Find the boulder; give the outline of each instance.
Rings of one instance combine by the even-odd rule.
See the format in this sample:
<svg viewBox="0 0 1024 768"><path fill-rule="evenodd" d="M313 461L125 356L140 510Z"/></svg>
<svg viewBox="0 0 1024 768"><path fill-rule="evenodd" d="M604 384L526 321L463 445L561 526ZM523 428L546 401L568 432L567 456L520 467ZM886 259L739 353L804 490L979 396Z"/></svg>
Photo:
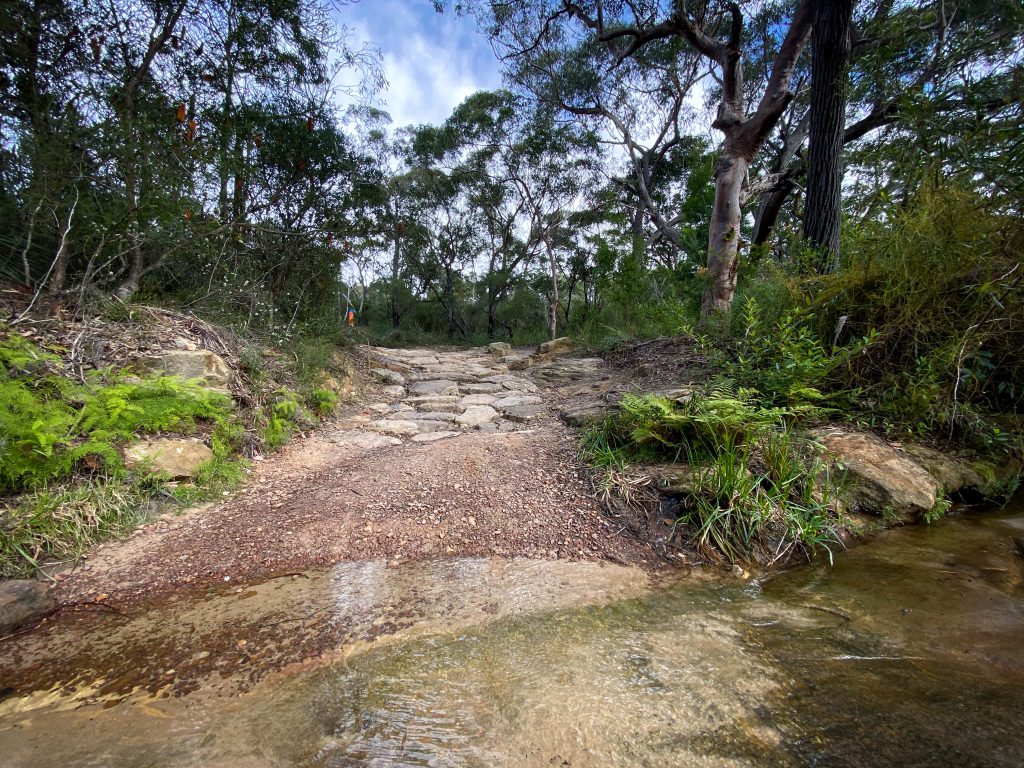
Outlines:
<svg viewBox="0 0 1024 768"><path fill-rule="evenodd" d="M423 412L415 411L410 411L404 416L410 420L425 421L432 421L455 422L457 413L444 411L427 411Z"/></svg>
<svg viewBox="0 0 1024 768"><path fill-rule="evenodd" d="M150 438L130 444L124 450L125 463L129 467L145 465L154 472L174 478L190 478L195 476L199 467L213 458L213 451L197 438Z"/></svg>
<svg viewBox="0 0 1024 768"><path fill-rule="evenodd" d="M490 344L487 347L489 353L494 357L500 359L512 353L512 348L509 343L501 342L495 342Z"/></svg>
<svg viewBox="0 0 1024 768"><path fill-rule="evenodd" d="M416 382L410 387L410 391L416 395L458 395L458 386L454 381L448 380L430 380Z"/></svg>
<svg viewBox="0 0 1024 768"><path fill-rule="evenodd" d="M231 379L231 370L225 361L218 355L208 350L169 350L155 357L143 359L140 364L152 371L179 376L185 379L201 379L207 387L227 392Z"/></svg>
<svg viewBox="0 0 1024 768"><path fill-rule="evenodd" d="M948 495L972 491L982 493L988 484L979 472L967 462L953 456L925 446L910 444L903 447L940 485L943 491Z"/></svg>
<svg viewBox="0 0 1024 768"><path fill-rule="evenodd" d="M566 337L561 337L553 340L542 343L536 348L536 353L540 355L546 355L555 354L559 352L567 350L572 347L572 342L570 338Z"/></svg>
<svg viewBox="0 0 1024 768"><path fill-rule="evenodd" d="M389 397L403 397L406 393L404 387L399 385L390 385L382 388L381 393Z"/></svg>
<svg viewBox="0 0 1024 768"><path fill-rule="evenodd" d="M816 434L816 438L834 458L840 469L846 472L842 494L844 502L854 511L895 517L900 520L912 520L933 509L940 483L910 457L871 434L830 429Z"/></svg>
<svg viewBox="0 0 1024 768"><path fill-rule="evenodd" d="M465 427L475 427L492 421L498 417L498 412L493 408L487 405L481 405L477 406L470 406L461 414L456 418L456 422Z"/></svg>
<svg viewBox="0 0 1024 768"><path fill-rule="evenodd" d="M54 600L48 587L41 582L30 580L14 580L12 581L0 581L0 636L8 634L24 624L51 610L54 606Z"/></svg>
<svg viewBox="0 0 1024 768"><path fill-rule="evenodd" d="M371 373L379 380L386 384L395 385L403 385L406 381L404 376L400 373L384 368L371 369Z"/></svg>

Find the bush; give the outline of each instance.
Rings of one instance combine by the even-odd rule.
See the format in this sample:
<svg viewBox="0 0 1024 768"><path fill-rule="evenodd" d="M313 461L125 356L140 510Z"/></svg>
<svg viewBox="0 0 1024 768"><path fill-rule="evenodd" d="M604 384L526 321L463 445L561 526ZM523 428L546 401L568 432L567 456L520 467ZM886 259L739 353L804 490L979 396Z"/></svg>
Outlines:
<svg viewBox="0 0 1024 768"><path fill-rule="evenodd" d="M732 561L753 559L763 563L783 562L799 550L809 557L837 542L836 483L810 443L801 445L792 436L795 419L813 417L819 412L813 406L781 407L763 405L750 390L739 390L721 381L680 403L659 396L624 396L618 413L583 432L583 457L599 469L597 483L602 495L639 495L627 469L630 462L687 462L692 470L693 486L681 502L678 524L689 530L691 540L707 559Z"/></svg>

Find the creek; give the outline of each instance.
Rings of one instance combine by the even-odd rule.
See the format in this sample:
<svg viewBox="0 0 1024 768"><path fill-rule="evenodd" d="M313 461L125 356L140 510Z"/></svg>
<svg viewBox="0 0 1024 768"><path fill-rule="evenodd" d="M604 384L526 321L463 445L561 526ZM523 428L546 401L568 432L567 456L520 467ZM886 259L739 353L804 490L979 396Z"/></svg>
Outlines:
<svg viewBox="0 0 1024 768"><path fill-rule="evenodd" d="M1017 503L998 513L954 515L934 525L892 529L871 542L822 561L748 581L691 576L654 584L639 571L611 565L519 560L448 560L405 564L343 563L330 570L177 598L130 617L108 614L83 616L23 643L5 668L24 670L9 681L0 708L0 752L4 766L506 766L932 766L1020 766L1024 749L1024 625L1024 505Z"/></svg>

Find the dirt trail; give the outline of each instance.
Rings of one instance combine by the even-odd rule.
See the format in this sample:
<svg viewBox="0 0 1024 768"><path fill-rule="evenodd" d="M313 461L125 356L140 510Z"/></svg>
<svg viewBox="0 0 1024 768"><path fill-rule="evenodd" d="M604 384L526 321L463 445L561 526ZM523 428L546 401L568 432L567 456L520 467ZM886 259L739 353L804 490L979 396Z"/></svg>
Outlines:
<svg viewBox="0 0 1024 768"><path fill-rule="evenodd" d="M58 585L56 597L61 604L101 598L109 604L126 604L227 582L255 583L278 574L347 561L491 556L599 560L654 566L651 550L618 534L590 495L575 455L575 442L554 413L598 408L612 381L599 359L559 357L522 372L510 371L524 356L508 349L443 351L365 349L375 380L363 401L332 423L255 466L251 479L240 492L221 503L160 520L136 531L128 540L102 546Z"/></svg>

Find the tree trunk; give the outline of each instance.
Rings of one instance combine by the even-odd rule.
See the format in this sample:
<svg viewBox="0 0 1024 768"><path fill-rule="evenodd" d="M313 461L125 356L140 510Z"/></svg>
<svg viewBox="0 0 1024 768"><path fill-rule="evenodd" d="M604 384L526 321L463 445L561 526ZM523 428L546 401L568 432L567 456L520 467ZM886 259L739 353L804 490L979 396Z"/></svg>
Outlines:
<svg viewBox="0 0 1024 768"><path fill-rule="evenodd" d="M845 119L847 70L850 51L850 27L854 0L821 0L815 4L812 26L812 72L807 190L804 224L804 238L821 253L817 265L819 273L836 272L839 257L842 171L842 153Z"/></svg>
<svg viewBox="0 0 1024 768"><path fill-rule="evenodd" d="M557 264L555 260L555 256L549 240L545 235L544 242L549 259L552 287L552 300L549 309L549 328L552 341L557 337L557 311L559 302L559 298L557 274Z"/></svg>
<svg viewBox="0 0 1024 768"><path fill-rule="evenodd" d="M736 286L741 217L740 194L749 164L743 156L732 153L722 154L716 176L716 193L710 226L708 256L708 273L702 298L701 313L703 317L729 311Z"/></svg>

